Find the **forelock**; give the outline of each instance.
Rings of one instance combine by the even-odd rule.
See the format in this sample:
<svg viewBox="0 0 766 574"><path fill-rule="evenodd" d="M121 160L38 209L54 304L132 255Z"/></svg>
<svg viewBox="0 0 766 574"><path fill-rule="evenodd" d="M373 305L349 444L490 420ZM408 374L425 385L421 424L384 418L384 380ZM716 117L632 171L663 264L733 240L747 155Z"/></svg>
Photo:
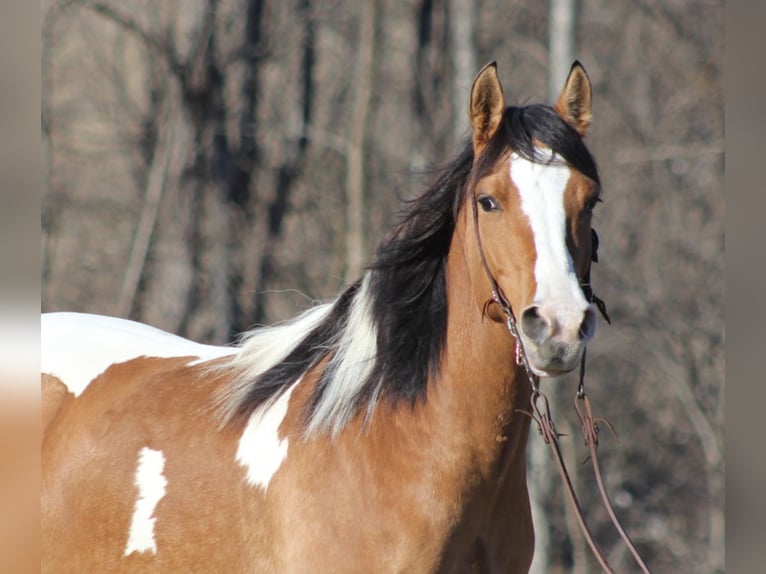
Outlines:
<svg viewBox="0 0 766 574"><path fill-rule="evenodd" d="M550 159L550 155L539 154L540 143L549 148L558 156L564 159L574 169L580 172L598 184L601 184L596 164L579 133L559 116L557 112L549 106L536 104L523 107L510 107L506 108L501 126L487 144L480 157L475 159L474 182L487 175L496 169L498 163L514 151L520 156L536 163L547 163Z"/></svg>

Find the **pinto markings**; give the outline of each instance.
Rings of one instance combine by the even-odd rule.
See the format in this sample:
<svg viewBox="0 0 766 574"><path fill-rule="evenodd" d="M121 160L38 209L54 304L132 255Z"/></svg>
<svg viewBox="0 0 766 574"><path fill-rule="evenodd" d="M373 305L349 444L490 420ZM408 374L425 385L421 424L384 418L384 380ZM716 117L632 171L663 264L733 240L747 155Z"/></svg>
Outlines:
<svg viewBox="0 0 766 574"><path fill-rule="evenodd" d="M124 362L141 356L163 358L191 356L196 358L188 362L189 366L238 352L237 348L216 346L200 344L147 325L124 319L104 316L65 312L67 313L43 313L41 321L41 347L46 350L41 357L41 372L58 378L78 398L91 382L112 365ZM71 360L72 356L82 355L85 351L88 360Z"/></svg>
<svg viewBox="0 0 766 574"><path fill-rule="evenodd" d="M274 401L265 403L255 410L250 416L247 424L238 444L236 459L246 470L248 483L261 488L266 491L271 480L280 467L287 455L289 442L287 438L279 438L279 428L287 412L290 398L292 391L301 381L299 380Z"/></svg>
<svg viewBox="0 0 766 574"><path fill-rule="evenodd" d="M163 474L165 458L162 452L144 446L139 452L138 461L134 482L138 489L138 495L131 521L128 539L124 553L125 557L134 552L151 552L156 554L157 548L154 532L156 519L153 515L159 502L164 496L166 492L167 480Z"/></svg>

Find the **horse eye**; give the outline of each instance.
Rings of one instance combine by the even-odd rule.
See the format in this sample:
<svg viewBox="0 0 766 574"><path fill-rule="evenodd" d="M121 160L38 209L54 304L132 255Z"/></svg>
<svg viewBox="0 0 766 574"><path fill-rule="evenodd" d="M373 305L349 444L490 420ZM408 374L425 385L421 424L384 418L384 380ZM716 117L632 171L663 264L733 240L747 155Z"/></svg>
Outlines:
<svg viewBox="0 0 766 574"><path fill-rule="evenodd" d="M481 207L483 211L488 212L497 211L501 208L498 202L495 198L488 196L481 196L477 200Z"/></svg>

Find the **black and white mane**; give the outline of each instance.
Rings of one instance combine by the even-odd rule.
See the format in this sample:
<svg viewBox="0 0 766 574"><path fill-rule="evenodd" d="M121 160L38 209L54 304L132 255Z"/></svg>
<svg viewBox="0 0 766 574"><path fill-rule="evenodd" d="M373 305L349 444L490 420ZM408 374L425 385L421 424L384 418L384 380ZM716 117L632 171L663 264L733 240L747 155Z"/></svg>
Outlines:
<svg viewBox="0 0 766 574"><path fill-rule="evenodd" d="M247 413L273 400L297 383L308 370L327 360L306 412L306 433L337 432L364 407L369 415L380 399L412 403L424 397L429 380L437 381L445 343L447 324L447 301L445 267L457 215L473 183L493 170L512 151L529 160L544 163L551 157L540 157L534 145L539 142L598 184L598 170L580 135L549 106L507 107L501 127L476 159L470 141L423 194L406 204L399 223L380 244L375 256L362 278L345 289L334 302L316 306L289 322L280 325L257 329L245 334L240 352L225 366L239 372L223 399L225 420Z"/></svg>

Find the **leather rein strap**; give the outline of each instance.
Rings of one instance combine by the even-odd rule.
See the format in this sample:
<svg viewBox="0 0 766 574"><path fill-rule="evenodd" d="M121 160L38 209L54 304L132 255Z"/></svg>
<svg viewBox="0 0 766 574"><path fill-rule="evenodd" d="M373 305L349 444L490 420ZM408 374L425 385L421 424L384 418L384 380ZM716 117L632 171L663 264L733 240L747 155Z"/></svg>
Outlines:
<svg viewBox="0 0 766 574"><path fill-rule="evenodd" d="M559 436L551 416L548 397L540 390L540 379L532 370L527 358L511 305L490 269L484 252L479 229L477 199L475 192L475 186L471 185L473 222L481 262L492 289L492 296L485 306L496 303L505 315L507 329L515 341L515 363L524 369L532 391L530 401L531 413L524 412L534 420L545 443L550 446L568 498L572 506L583 535L604 572L614 573L603 552L596 543L586 522L563 458L558 440ZM597 452L599 428L592 414L590 401L584 390L585 363L586 355L584 350L581 361L579 383L575 399L575 410L580 421L585 443L589 447L590 458L602 501L613 524L644 574L651 574L616 515L608 496L601 472ZM590 280L590 262L583 281L582 288L587 300L595 304L608 323L611 323L604 302L594 295ZM598 235L592 229L592 253L591 262L597 261ZM603 420L612 429L608 421Z"/></svg>

